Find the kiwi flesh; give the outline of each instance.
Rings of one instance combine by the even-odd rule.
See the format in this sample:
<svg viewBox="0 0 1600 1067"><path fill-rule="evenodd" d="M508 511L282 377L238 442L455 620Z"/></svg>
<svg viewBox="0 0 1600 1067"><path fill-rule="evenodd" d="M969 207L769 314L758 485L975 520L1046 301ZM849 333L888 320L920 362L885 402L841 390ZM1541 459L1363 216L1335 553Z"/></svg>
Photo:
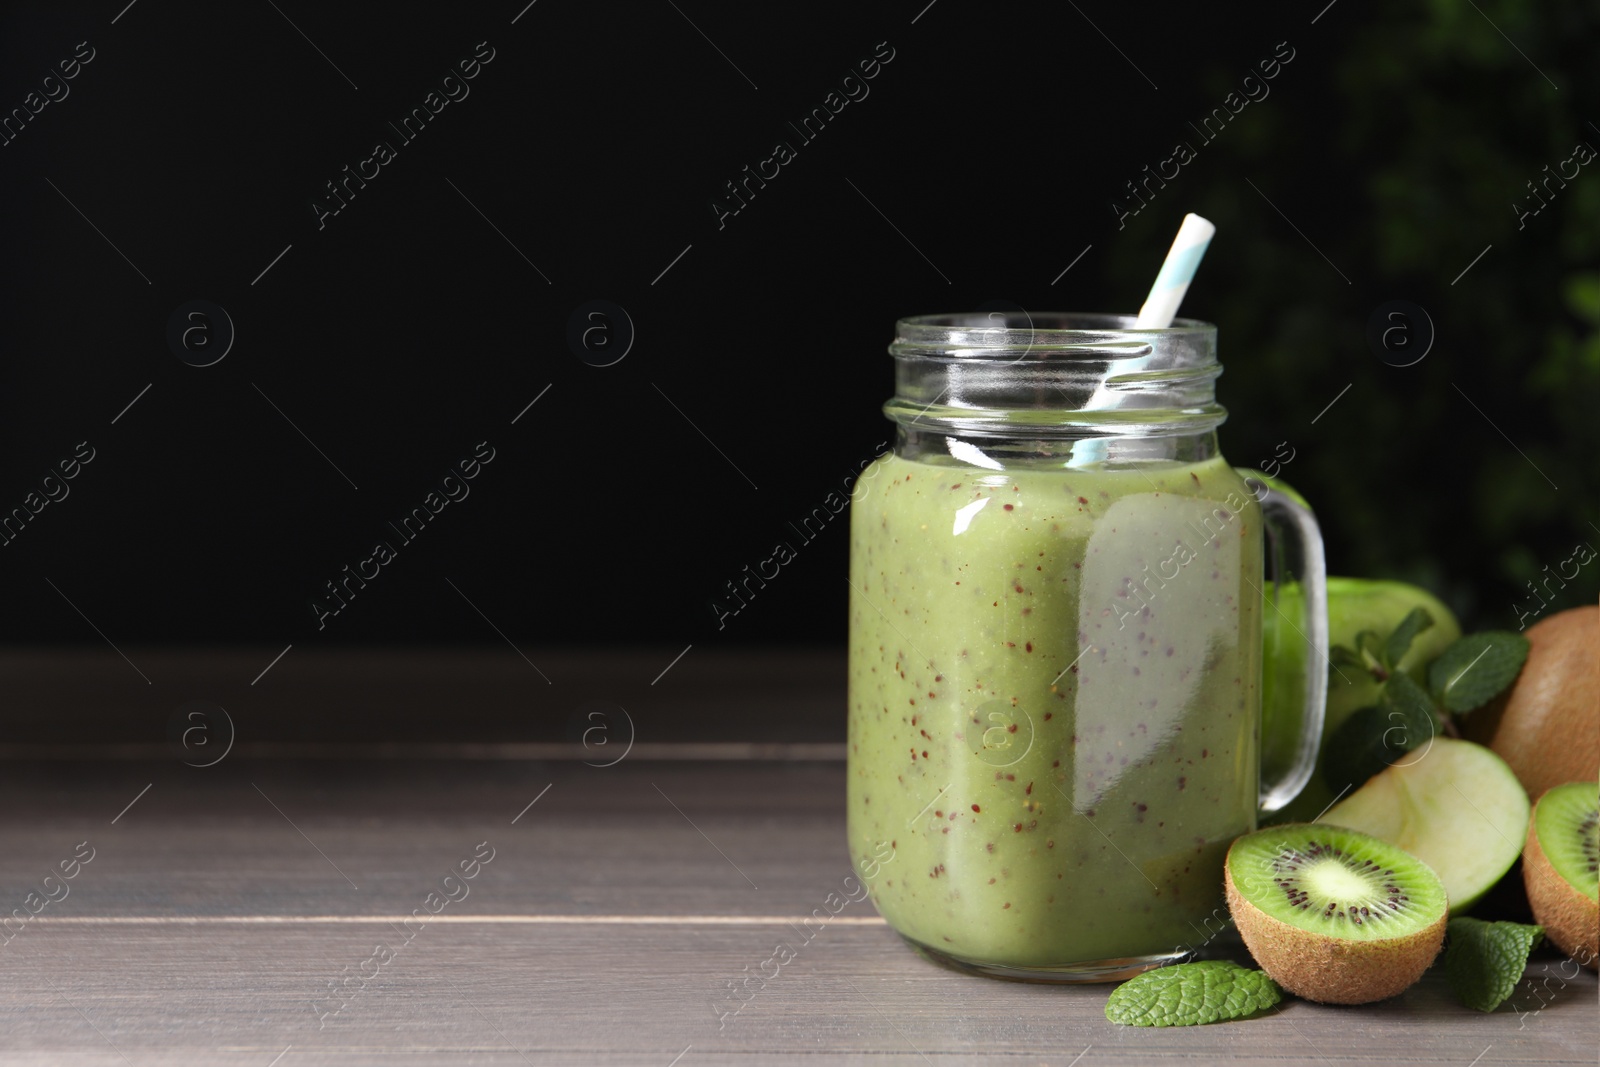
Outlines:
<svg viewBox="0 0 1600 1067"><path fill-rule="evenodd" d="M1533 914L1553 943L1582 965L1596 971L1600 948L1600 784L1579 782L1555 787L1544 793L1535 805L1527 836L1523 865L1525 885Z"/></svg>
<svg viewBox="0 0 1600 1067"><path fill-rule="evenodd" d="M1396 846L1357 831L1328 825L1286 824L1243 836L1232 844L1225 863L1225 888L1233 920L1252 956L1277 983L1304 999L1333 1004L1360 1004L1395 996L1417 981L1439 952L1445 935L1448 900L1442 881L1426 864Z"/></svg>

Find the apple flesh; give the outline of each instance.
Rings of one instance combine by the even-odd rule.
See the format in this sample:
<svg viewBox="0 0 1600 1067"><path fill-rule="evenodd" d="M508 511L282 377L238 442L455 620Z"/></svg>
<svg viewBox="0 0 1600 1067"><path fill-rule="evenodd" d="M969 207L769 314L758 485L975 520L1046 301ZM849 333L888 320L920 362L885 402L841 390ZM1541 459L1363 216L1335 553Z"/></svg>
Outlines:
<svg viewBox="0 0 1600 1067"><path fill-rule="evenodd" d="M1321 816L1320 822L1358 830L1402 848L1430 866L1443 882L1453 915L1459 915L1474 904L1503 877L1520 855L1530 814L1527 796L1509 765L1491 750L1471 742L1437 736L1376 776Z"/></svg>

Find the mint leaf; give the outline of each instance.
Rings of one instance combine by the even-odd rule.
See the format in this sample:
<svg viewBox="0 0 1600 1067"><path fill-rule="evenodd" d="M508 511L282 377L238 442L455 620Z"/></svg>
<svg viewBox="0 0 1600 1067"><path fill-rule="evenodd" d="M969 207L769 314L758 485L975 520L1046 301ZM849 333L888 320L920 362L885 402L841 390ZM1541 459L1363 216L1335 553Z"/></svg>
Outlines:
<svg viewBox="0 0 1600 1067"><path fill-rule="evenodd" d="M1413 732L1402 729L1389 733L1396 726L1382 707L1362 707L1349 715L1323 746L1322 780L1330 792L1342 794L1346 790L1360 789L1366 781L1409 751L1400 745L1391 748L1387 742L1407 742Z"/></svg>
<svg viewBox="0 0 1600 1067"><path fill-rule="evenodd" d="M1357 651L1345 646L1337 645L1330 648L1330 661L1336 667L1340 668L1349 667L1365 671L1367 667L1367 663Z"/></svg>
<svg viewBox="0 0 1600 1067"><path fill-rule="evenodd" d="M1526 637L1507 631L1485 631L1464 637L1451 644L1428 668L1428 685L1443 706L1453 712L1467 712L1482 706L1509 686L1516 678L1526 658L1529 646Z"/></svg>
<svg viewBox="0 0 1600 1067"><path fill-rule="evenodd" d="M1378 706L1386 713L1385 746L1391 749L1398 748L1403 752L1411 751L1434 737L1437 713L1431 700L1421 686L1404 672L1393 675L1385 684Z"/></svg>
<svg viewBox="0 0 1600 1067"><path fill-rule="evenodd" d="M1543 927L1509 922L1491 922L1470 918L1453 918L1447 924L1448 942L1445 957L1447 978L1454 992L1465 1006L1484 1012L1491 1012L1510 997L1523 976L1529 954L1543 939Z"/></svg>
<svg viewBox="0 0 1600 1067"><path fill-rule="evenodd" d="M1434 625L1434 619L1425 608L1417 607L1411 610L1391 634L1384 645L1383 662L1392 670L1408 652L1416 636Z"/></svg>
<svg viewBox="0 0 1600 1067"><path fill-rule="evenodd" d="M1364 630L1357 634L1356 641L1356 648L1359 653L1370 659L1368 666L1381 663L1384 642L1376 631Z"/></svg>
<svg viewBox="0 0 1600 1067"><path fill-rule="evenodd" d="M1323 747L1323 779L1329 789L1336 794L1357 788L1409 752L1427 743L1436 733L1436 712L1426 692L1408 675L1401 672L1391 676L1381 690L1378 705L1357 710L1336 730Z"/></svg>
<svg viewBox="0 0 1600 1067"><path fill-rule="evenodd" d="M1279 1003L1283 992L1264 972L1247 969L1227 960L1212 960L1170 966L1147 972L1120 985L1110 996L1104 1012L1109 1021L1126 1025L1159 1027L1204 1024L1245 1017Z"/></svg>

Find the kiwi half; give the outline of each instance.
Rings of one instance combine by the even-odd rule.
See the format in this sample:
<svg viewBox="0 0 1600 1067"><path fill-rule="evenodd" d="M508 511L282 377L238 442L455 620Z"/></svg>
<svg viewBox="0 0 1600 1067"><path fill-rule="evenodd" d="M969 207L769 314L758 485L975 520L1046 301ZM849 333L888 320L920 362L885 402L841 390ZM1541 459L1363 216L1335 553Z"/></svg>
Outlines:
<svg viewBox="0 0 1600 1067"><path fill-rule="evenodd" d="M1530 907L1552 941L1579 963L1595 971L1600 953L1600 784L1579 782L1558 786L1545 792L1534 807L1524 852L1524 879Z"/></svg>
<svg viewBox="0 0 1600 1067"><path fill-rule="evenodd" d="M1225 865L1225 888L1233 920L1252 956L1275 981L1298 996L1323 1003L1360 1004L1395 996L1417 981L1438 954L1445 935L1448 899L1439 877L1425 864L1400 848L1370 836L1338 826L1287 824L1241 837L1232 844Z"/></svg>

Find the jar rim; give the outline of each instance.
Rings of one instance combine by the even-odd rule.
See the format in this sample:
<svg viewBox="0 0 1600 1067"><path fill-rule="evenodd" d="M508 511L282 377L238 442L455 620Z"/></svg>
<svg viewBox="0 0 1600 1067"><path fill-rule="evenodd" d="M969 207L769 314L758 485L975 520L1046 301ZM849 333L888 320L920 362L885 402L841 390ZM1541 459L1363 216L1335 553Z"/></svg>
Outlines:
<svg viewBox="0 0 1600 1067"><path fill-rule="evenodd" d="M938 313L904 317L896 321L896 342L916 344L959 344L985 333L1003 332L1018 340L1025 339L1035 345L1067 345L1106 339L1106 334L1115 334L1120 340L1135 340L1143 336L1171 338L1216 333L1216 325L1202 320L1177 317L1169 327L1134 327L1137 317L1133 314L1096 312L1031 312L1019 308L1010 311Z"/></svg>
<svg viewBox="0 0 1600 1067"><path fill-rule="evenodd" d="M1164 328L1135 328L1136 315L1105 313L1030 313L1010 305L999 311L914 316L897 321L897 336L888 349L896 368L896 389L883 411L903 427L950 435L1028 438L1191 435L1212 430L1226 415L1215 399L1215 380L1222 370L1216 355L1217 327L1201 320L1181 319Z"/></svg>

